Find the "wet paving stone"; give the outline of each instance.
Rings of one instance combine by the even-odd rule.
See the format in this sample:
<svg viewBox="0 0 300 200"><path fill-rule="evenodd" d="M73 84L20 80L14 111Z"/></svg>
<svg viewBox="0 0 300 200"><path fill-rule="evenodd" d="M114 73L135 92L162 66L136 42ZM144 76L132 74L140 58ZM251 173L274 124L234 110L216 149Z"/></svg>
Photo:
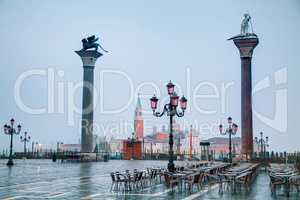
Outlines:
<svg viewBox="0 0 300 200"><path fill-rule="evenodd" d="M172 200L181 199L185 200L198 199L211 199L238 200L243 199L247 200L258 199L266 200L271 199L288 199L284 195L283 191L279 191L276 198L271 196L269 185L269 179L266 173L260 173L249 192L240 191L233 195L230 191L224 191L222 195L219 194L217 184L209 191L205 188L199 192L196 190L190 194L187 192L181 192L177 190L173 192L162 184L157 183L155 186L150 187L134 192L110 192L111 180L109 174L113 171L123 171L127 169L131 170L136 169L144 169L151 166L166 166L168 161L123 161L113 160L108 162L88 163L62 163L58 162L54 163L49 160L15 160L15 166L10 168L5 165L6 160L0 160L0 199L104 199L108 200L117 199L136 200L143 199L167 199ZM300 199L300 194L293 190L290 199Z"/></svg>

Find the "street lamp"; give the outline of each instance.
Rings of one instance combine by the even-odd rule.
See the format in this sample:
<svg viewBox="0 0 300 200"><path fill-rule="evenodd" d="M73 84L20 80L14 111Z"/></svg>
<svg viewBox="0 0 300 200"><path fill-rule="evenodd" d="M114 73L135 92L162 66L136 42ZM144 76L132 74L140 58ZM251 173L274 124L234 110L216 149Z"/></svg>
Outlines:
<svg viewBox="0 0 300 200"><path fill-rule="evenodd" d="M170 124L169 145L169 158L168 169L171 173L175 171L174 161L173 154L174 156L173 145L174 144L173 137L173 118L176 114L177 117L183 117L187 106L187 99L183 96L179 99L179 97L176 93L175 90L175 86L171 81L166 85L168 94L170 98L169 103L165 104L162 112L156 112L158 100L160 100L154 95L150 100L150 104L153 111L153 115L157 117L161 117L165 114L170 117ZM181 101L180 102L181 112L177 111L178 104L178 100Z"/></svg>
<svg viewBox="0 0 300 200"><path fill-rule="evenodd" d="M39 151L38 150L38 144L40 143L36 142L35 143L35 151L38 158Z"/></svg>
<svg viewBox="0 0 300 200"><path fill-rule="evenodd" d="M27 147L26 149L27 145L26 147L27 142L29 142L31 138L29 135L27 137L27 132L24 132L24 137L20 136L21 143L22 142L24 142L24 155L26 155L27 151Z"/></svg>
<svg viewBox="0 0 300 200"><path fill-rule="evenodd" d="M265 159L266 147L270 146L268 144L269 138L267 135L264 139L263 136L263 132L260 132L260 136L259 140L256 136L255 139L255 143L260 146L260 156L263 157L263 158L265 162Z"/></svg>
<svg viewBox="0 0 300 200"><path fill-rule="evenodd" d="M35 142L33 141L32 140L31 151L33 157L35 153L34 150L34 146Z"/></svg>
<svg viewBox="0 0 300 200"><path fill-rule="evenodd" d="M13 145L13 136L14 134L17 135L19 134L21 130L21 126L20 123L17 127L17 131L14 127L14 122L15 122L13 118L10 121L10 125L5 124L4 127L4 132L6 135L10 135L10 150L9 159L7 163L8 166L10 166L14 165L12 157Z"/></svg>
<svg viewBox="0 0 300 200"><path fill-rule="evenodd" d="M223 126L221 123L219 126L219 130L221 135L227 135L228 133L229 137L229 162L232 163L232 138L231 136L236 134L238 129L238 125L236 125L236 124L232 122L232 118L230 117L227 118L228 122L228 127L223 133Z"/></svg>

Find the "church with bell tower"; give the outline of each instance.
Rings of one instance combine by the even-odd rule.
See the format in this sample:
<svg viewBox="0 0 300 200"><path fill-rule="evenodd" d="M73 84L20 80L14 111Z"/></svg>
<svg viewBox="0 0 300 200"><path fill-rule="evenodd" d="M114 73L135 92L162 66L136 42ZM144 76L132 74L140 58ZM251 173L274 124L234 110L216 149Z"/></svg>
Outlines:
<svg viewBox="0 0 300 200"><path fill-rule="evenodd" d="M142 107L140 97L140 95L138 95L137 102L135 110L134 121L134 135L136 140L141 141L143 140L144 134L144 121L142 113Z"/></svg>

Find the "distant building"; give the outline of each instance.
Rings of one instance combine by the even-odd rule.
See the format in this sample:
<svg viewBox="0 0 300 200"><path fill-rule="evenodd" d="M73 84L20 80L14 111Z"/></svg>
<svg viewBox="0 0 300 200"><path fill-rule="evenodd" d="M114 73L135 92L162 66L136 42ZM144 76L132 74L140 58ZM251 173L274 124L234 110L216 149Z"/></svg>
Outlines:
<svg viewBox="0 0 300 200"><path fill-rule="evenodd" d="M181 154L188 155L190 155L190 157L197 156L200 154L200 145L199 145L201 140L199 134L196 130L191 127L190 128L189 132L186 132L185 136L181 141L182 146L181 149Z"/></svg>
<svg viewBox="0 0 300 200"><path fill-rule="evenodd" d="M227 137L215 137L202 141L205 142L209 142L210 144L210 154L217 158L227 157L227 155L229 152L229 138ZM241 138L239 137L233 137L232 140L232 151L233 155L239 155L241 152Z"/></svg>
<svg viewBox="0 0 300 200"><path fill-rule="evenodd" d="M110 152L113 154L118 154L122 153L123 143L124 140L122 139L116 139L112 137L109 142L110 148Z"/></svg>
<svg viewBox="0 0 300 200"><path fill-rule="evenodd" d="M81 150L81 144L60 144L59 146L59 150L62 152L80 152Z"/></svg>
<svg viewBox="0 0 300 200"><path fill-rule="evenodd" d="M199 144L200 140L199 133L194 129L187 131L182 131L179 124L174 120L173 123L173 136L174 142L173 149L175 154L186 155L190 154L190 150L192 150L192 155L196 155L200 152L200 148ZM161 131L157 131L156 126L153 130L153 134L149 135L144 138L144 147L143 149L146 154L151 153L168 154L169 152L169 130L166 130L165 126L163 126ZM190 145L190 140L191 142L192 141L192 145ZM192 136L192 140L190 138L190 136Z"/></svg>
<svg viewBox="0 0 300 200"><path fill-rule="evenodd" d="M93 152L108 152L109 150L109 145L105 137L101 137L96 135L93 135L93 145L94 147ZM66 144L60 143L58 147L59 151L64 152L80 152L81 150L81 144Z"/></svg>
<svg viewBox="0 0 300 200"><path fill-rule="evenodd" d="M162 139L158 140L154 139L153 140L148 138L148 139L145 140L143 145L144 149L143 150L145 154L168 154L169 148L169 146L168 139Z"/></svg>
<svg viewBox="0 0 300 200"><path fill-rule="evenodd" d="M168 130L166 130L165 126L163 126L161 131L158 131L156 127L154 128L153 129L153 133L144 137L143 144L143 149L144 153L149 154L159 153L160 154L168 154L169 148L169 134ZM176 150L176 136L177 134L175 130L174 132L174 149L173 147L174 153Z"/></svg>
<svg viewBox="0 0 300 200"><path fill-rule="evenodd" d="M98 136L95 139L95 147L94 152L97 153L106 153L110 152L110 144L109 146L107 139L106 141L106 137L102 137Z"/></svg>
<svg viewBox="0 0 300 200"><path fill-rule="evenodd" d="M134 138L128 138L127 140L123 140L122 158L125 160L141 160L143 158L142 155L142 142L137 140Z"/></svg>

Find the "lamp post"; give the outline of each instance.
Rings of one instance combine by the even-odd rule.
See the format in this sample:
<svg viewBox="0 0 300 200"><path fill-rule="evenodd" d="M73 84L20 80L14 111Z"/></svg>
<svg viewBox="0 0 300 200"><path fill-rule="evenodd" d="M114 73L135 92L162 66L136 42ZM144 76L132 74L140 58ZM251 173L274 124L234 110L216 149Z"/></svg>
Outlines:
<svg viewBox="0 0 300 200"><path fill-rule="evenodd" d="M31 138L29 135L27 137L27 132L24 132L24 137L20 136L21 143L22 142L24 142L24 155L26 155L27 151L27 145L26 147L27 143L28 142L29 142Z"/></svg>
<svg viewBox="0 0 300 200"><path fill-rule="evenodd" d="M143 136L142 143L142 159L145 159L145 149L144 144L145 140L144 142L144 138Z"/></svg>
<svg viewBox="0 0 300 200"><path fill-rule="evenodd" d="M178 103L179 96L176 94L175 90L175 86L171 81L166 85L168 93L168 94L170 98L169 103L165 104L162 112L156 112L158 100L159 100L155 95L150 99L151 107L153 111L153 115L157 117L161 117L165 114L170 117L170 124L169 145L169 158L168 169L171 173L175 171L174 161L173 154L174 156L173 145L174 144L173 137L173 117L175 116L179 117L183 117L186 109L187 103L187 99L183 96L181 97L180 102L180 106L182 111L180 112L177 111Z"/></svg>
<svg viewBox="0 0 300 200"><path fill-rule="evenodd" d="M34 143L36 142L32 141L31 150L32 156L34 156Z"/></svg>
<svg viewBox="0 0 300 200"><path fill-rule="evenodd" d="M9 159L7 163L8 166L10 166L14 165L12 157L13 145L13 136L14 134L17 135L19 134L21 130L21 126L20 123L17 127L17 131L14 127L14 122L15 122L13 118L10 121L10 125L5 124L4 127L4 132L6 135L10 135L10 148Z"/></svg>
<svg viewBox="0 0 300 200"><path fill-rule="evenodd" d="M265 162L265 159L266 147L270 146L268 144L269 138L267 135L264 139L263 136L263 132L260 132L260 136L259 140L256 136L255 139L255 143L260 146L260 157L262 157L264 162Z"/></svg>
<svg viewBox="0 0 300 200"><path fill-rule="evenodd" d="M38 158L39 150L38 152L38 147L39 143L37 142L35 142L35 151Z"/></svg>
<svg viewBox="0 0 300 200"><path fill-rule="evenodd" d="M38 155L42 154L43 152L43 145L40 143L37 144L38 151Z"/></svg>
<svg viewBox="0 0 300 200"><path fill-rule="evenodd" d="M150 147L150 158L152 161L153 149L153 144L151 140Z"/></svg>
<svg viewBox="0 0 300 200"><path fill-rule="evenodd" d="M229 135L229 162L232 163L232 135L235 135L237 133L238 127L235 123L232 122L232 118L230 117L227 118L228 122L228 127L223 133L223 126L221 123L219 126L219 130L221 135Z"/></svg>

